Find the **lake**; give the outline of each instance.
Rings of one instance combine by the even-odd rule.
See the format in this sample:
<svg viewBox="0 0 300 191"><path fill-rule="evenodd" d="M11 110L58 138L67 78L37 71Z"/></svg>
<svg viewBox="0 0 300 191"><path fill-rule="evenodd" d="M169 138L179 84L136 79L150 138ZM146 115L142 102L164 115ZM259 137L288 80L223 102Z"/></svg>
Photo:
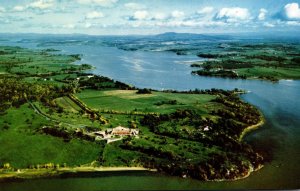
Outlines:
<svg viewBox="0 0 300 191"><path fill-rule="evenodd" d="M213 88L232 89L237 88L251 91L247 94L242 95L242 99L258 107L262 112L266 119L266 123L262 127L246 136L245 140L255 146L269 151L273 157L272 162L266 164L264 168L254 173L249 177L245 179L237 181L221 182L202 182L200 181L144 172L133 173L129 172L100 174L91 176L83 175L81 177L28 180L20 182L0 183L0 190L42 190L46 191L51 190L110 190L122 189L126 190L159 189L165 190L184 189L292 189L299 188L300 184L298 180L300 176L300 151L298 145L300 145L300 101L298 100L300 96L300 80L282 80L277 83L255 80L237 80L195 76L191 75L192 68L190 66L191 61L201 60L199 57L191 55L177 55L171 52L127 51L107 46L76 43L74 44L57 44L39 47L38 48L53 48L62 50L62 53L82 54L82 59L79 63L87 63L96 67L93 73L105 76L139 87L151 88L161 90L167 89L186 90L198 88L199 89L209 89ZM27 42L22 41L18 42L21 37L5 41L0 41L0 45L17 45L23 47L36 48L39 40Z"/></svg>

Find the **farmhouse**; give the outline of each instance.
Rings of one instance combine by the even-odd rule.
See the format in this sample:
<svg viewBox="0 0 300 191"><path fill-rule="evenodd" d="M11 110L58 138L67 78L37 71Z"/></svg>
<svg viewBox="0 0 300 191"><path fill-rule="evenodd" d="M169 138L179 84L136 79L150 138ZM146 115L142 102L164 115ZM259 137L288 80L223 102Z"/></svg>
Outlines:
<svg viewBox="0 0 300 191"><path fill-rule="evenodd" d="M129 136L133 135L137 135L139 132L138 130L126 128L121 126L119 126L112 129L112 135L121 135L119 136L125 135L129 135Z"/></svg>
<svg viewBox="0 0 300 191"><path fill-rule="evenodd" d="M95 139L96 140L107 140L107 143L113 142L119 140L120 140L124 137L122 136L136 136L139 134L139 130L135 129L126 128L121 126L117 126L117 127L110 129L106 129L105 131L101 131L93 132L92 134L96 136Z"/></svg>

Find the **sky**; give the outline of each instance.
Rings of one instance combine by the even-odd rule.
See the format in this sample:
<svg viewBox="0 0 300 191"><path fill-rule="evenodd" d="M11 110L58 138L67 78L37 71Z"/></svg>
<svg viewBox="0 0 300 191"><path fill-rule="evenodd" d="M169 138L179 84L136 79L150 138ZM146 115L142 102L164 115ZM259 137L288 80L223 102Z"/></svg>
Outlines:
<svg viewBox="0 0 300 191"><path fill-rule="evenodd" d="M166 32L210 33L234 33L257 32L275 32L280 33L289 32L296 33L300 31L300 0L190 0L0 0L0 33L40 33L71 34L75 33L97 35L156 34Z"/></svg>

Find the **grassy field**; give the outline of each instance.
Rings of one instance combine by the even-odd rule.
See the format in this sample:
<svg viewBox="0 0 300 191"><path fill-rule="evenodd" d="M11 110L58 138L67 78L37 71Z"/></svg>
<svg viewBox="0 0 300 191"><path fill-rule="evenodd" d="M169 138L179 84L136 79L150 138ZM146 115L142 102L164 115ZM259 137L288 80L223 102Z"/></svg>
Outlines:
<svg viewBox="0 0 300 191"><path fill-rule="evenodd" d="M5 47L1 46L0 49L1 54L0 61L1 64L9 64L9 72L12 73L35 74L47 73L52 72L59 71L73 67L75 68L77 67L69 64L77 60L77 58L73 56L54 54L50 54L46 51L34 51L17 47Z"/></svg>
<svg viewBox="0 0 300 191"><path fill-rule="evenodd" d="M147 157L145 155L139 152L125 150L119 147L120 145L119 141L114 143L106 145L104 150L103 153L102 159L103 163L103 166L143 166L143 164L138 161L139 158L145 156L143 157Z"/></svg>
<svg viewBox="0 0 300 191"><path fill-rule="evenodd" d="M101 124L97 121L91 120L85 113L77 112L80 111L80 110L78 106L68 98L64 97L60 97L62 98L58 98L54 101L58 102L58 105L61 109L61 111L58 111L50 107L48 107L38 102L34 103L36 107L37 107L45 114L55 121L60 122L66 125L72 126L74 128L80 128L84 126L88 126L98 128L100 128ZM65 100L69 100L66 103ZM73 104L73 107L69 106ZM79 110L75 110L74 107L77 109Z"/></svg>
<svg viewBox="0 0 300 191"><path fill-rule="evenodd" d="M14 168L25 168L31 165L40 165L50 163L63 165L65 163L69 166L74 166L89 163L95 160L101 159L103 166L134 166L143 165L139 159L148 156L138 151L125 150L119 147L123 142L117 142L109 144L104 147L95 143L76 139L66 142L61 138L53 137L48 135L40 134L38 130L43 126L53 125L56 123L36 113L29 104L25 104L18 108L10 108L0 119L1 132L0 137L0 142L3 146L0 149L0 161L9 162ZM137 109L145 112L145 107L149 107L153 104L168 98L177 99L180 103L185 104L185 109L193 103L195 108L200 108L211 101L215 96L207 95L197 95L175 94L170 97L171 93L154 92L153 95L139 95L135 93L136 91L111 90L107 91L96 91L88 90L80 93L79 95L86 96L90 96L99 94L103 96L112 95L106 100L110 102L121 96L123 105L113 108L117 111L129 111L128 105L133 105L132 100L135 100ZM149 131L147 127L139 125L141 137L133 141L133 143L142 147L149 147L158 149L162 149L166 151L171 150L177 155L182 155L193 160L204 160L212 150L205 147L197 142L189 141L178 141L170 137L161 137ZM49 112L50 109L38 103L34 103L41 111L45 113L53 119L66 123L74 124L74 128L80 124L102 128L114 127L119 125L128 126L128 122L134 121L138 123L140 116L116 114L103 114L111 121L106 126L102 126L96 121L94 123L85 116L79 113L80 108L67 97L56 98L55 102L64 109L63 113ZM163 109L153 106L153 111L159 112L160 111L167 113L173 112L177 109L183 107L170 106ZM207 113L209 109L205 108L202 112ZM164 141L165 146L161 147ZM110 109L107 105L106 109ZM16 118L21 120L14 120Z"/></svg>
<svg viewBox="0 0 300 191"><path fill-rule="evenodd" d="M72 55L54 54L50 51L44 50L35 50L37 51L16 47L0 46L0 75L4 74L22 77L25 81L34 83L56 85L61 86L66 84L60 82L66 78L76 78L77 76L76 72L80 72L86 70L93 68L91 66L86 64L82 65L77 65L72 63L80 59L79 55Z"/></svg>
<svg viewBox="0 0 300 191"><path fill-rule="evenodd" d="M209 108L215 107L215 105L209 101L214 100L215 96L211 95L182 94L178 93L176 94L170 93L156 92L152 92L152 94L136 94L137 90L112 90L102 91L89 90L85 90L75 95L89 106L101 110L112 110L124 112L130 112L134 111L143 112L171 113L179 109L193 108L198 110L205 114L208 112ZM176 100L175 104L167 103L172 100Z"/></svg>
<svg viewBox="0 0 300 191"><path fill-rule="evenodd" d="M239 75L243 75L249 78L258 77L271 76L269 77L275 76L280 79L300 79L300 68L282 68L264 67L253 67L255 68L250 68L236 69L236 71Z"/></svg>
<svg viewBox="0 0 300 191"><path fill-rule="evenodd" d="M55 101L58 106L63 108L65 110L69 112L78 113L81 109L78 105L74 103L71 99L65 96L66 97L61 97L56 99Z"/></svg>
<svg viewBox="0 0 300 191"><path fill-rule="evenodd" d="M0 125L1 129L0 138L0 162L3 163L8 162L15 168L26 168L32 165L43 165L47 163L51 163L63 165L65 162L67 166L77 166L83 164L90 163L99 158L102 154L103 147L100 145L95 143L77 139L73 139L69 142L65 142L62 138L53 137L48 135L41 134L37 131L44 125L50 125L53 123L47 120L43 117L35 113L33 110L27 103L19 108L12 108L7 110L6 114L0 117Z"/></svg>
<svg viewBox="0 0 300 191"><path fill-rule="evenodd" d="M74 127L82 123L86 125L93 125L93 122L85 115L79 113L80 108L66 97L61 97L51 101L57 106L53 108L47 106L40 101L33 102L40 110L50 116L57 121L47 119L46 117L35 112L33 108L27 103L17 107L11 107L6 111L1 113L0 120L0 144L2 145L0 149L0 164L8 163L15 168L26 168L32 165L43 165L49 163L71 166L78 166L83 164L90 163L101 157L104 146L96 143L79 139L72 139L67 142L62 138L47 135L41 132L42 126L50 126L59 125L59 122L74 124ZM12 47L0 46L0 74L7 74L0 77L3 78L16 78L25 83L30 83L46 85L50 87L55 86L61 87L69 84L59 81L69 77L77 77L77 74L71 73L84 70L83 66L71 64L80 58L76 55L66 55L54 54L41 50L36 51L17 47ZM59 107L63 110L61 114L55 110ZM23 94L11 96L17 99ZM2 99L0 105L10 103L2 103Z"/></svg>

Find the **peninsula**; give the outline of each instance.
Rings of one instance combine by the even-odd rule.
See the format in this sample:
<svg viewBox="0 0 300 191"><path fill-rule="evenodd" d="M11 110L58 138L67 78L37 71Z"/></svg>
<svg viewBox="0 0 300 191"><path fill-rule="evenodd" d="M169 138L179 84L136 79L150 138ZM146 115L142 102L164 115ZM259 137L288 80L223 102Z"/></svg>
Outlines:
<svg viewBox="0 0 300 191"><path fill-rule="evenodd" d="M108 170L153 170L177 176L194 178L201 180L234 180L246 177L253 171L261 168L264 162L263 156L242 140L241 136L252 127L262 124L263 116L254 106L242 101L237 95L242 92L238 89L227 91L218 89L204 90L193 90L181 92L171 90L165 91L137 88L109 78L88 73L94 68L87 64L73 64L80 59L80 55L62 55L59 51L50 49L44 50L31 50L18 47L1 46L0 51L0 132L0 181L23 178L33 178L49 176L58 176L65 173L73 172L86 172Z"/></svg>

